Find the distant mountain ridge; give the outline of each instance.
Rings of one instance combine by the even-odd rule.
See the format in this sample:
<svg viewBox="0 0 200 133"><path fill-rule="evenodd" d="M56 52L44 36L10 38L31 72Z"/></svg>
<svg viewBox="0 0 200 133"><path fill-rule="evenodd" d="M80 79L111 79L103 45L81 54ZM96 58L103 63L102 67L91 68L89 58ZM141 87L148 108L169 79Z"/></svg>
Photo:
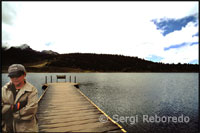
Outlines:
<svg viewBox="0 0 200 133"><path fill-rule="evenodd" d="M2 55L2 65L3 71L7 72L7 67L12 64L17 63L24 64L28 71L37 72L199 72L199 65L187 64L170 64L156 63L135 57L124 56L120 55L100 54L78 53L64 54L60 54L51 50L36 51L26 44L16 47L9 47L11 48L2 47L1 51Z"/></svg>
<svg viewBox="0 0 200 133"><path fill-rule="evenodd" d="M25 44L22 45L14 47L6 48L8 47L2 47L1 51L2 55L2 65L5 66L10 65L14 63L23 63L21 64L35 62L47 59L51 57L52 55L38 51L32 49L29 45Z"/></svg>
<svg viewBox="0 0 200 133"><path fill-rule="evenodd" d="M51 50L44 50L40 52L53 55L58 55L60 54Z"/></svg>
<svg viewBox="0 0 200 133"><path fill-rule="evenodd" d="M23 44L19 46L13 46L9 48L5 47L3 47L4 50L15 49L19 49L27 51L38 52L40 51L33 50L30 46L26 44ZM57 55L60 54L51 50L43 50L41 52L46 54L50 54Z"/></svg>
<svg viewBox="0 0 200 133"><path fill-rule="evenodd" d="M21 44L23 45L17 46L14 48L19 48L23 50L26 50L24 49L28 50L27 49L32 50L34 49L31 49L29 45L25 44Z"/></svg>

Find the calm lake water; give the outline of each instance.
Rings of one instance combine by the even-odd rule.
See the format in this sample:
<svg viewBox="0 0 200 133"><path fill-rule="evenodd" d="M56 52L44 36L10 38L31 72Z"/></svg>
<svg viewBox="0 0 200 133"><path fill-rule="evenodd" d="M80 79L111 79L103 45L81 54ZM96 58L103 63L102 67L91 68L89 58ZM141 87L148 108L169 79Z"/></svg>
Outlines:
<svg viewBox="0 0 200 133"><path fill-rule="evenodd" d="M80 90L87 96L99 107L114 120L124 127L123 128L129 132L141 132L145 133L150 132L156 132L169 133L173 132L194 133L198 132L198 93L199 81L198 73L28 73L27 80L35 86L38 90L39 97L43 91L41 88L45 81L45 76L48 76L48 82L50 82L50 75L53 75L53 82L56 82L56 75L61 75L65 74L67 77L68 82L70 74L73 82L76 75L77 80L80 84ZM7 74L2 74L2 85L9 81ZM59 82L63 82L65 80L59 80Z"/></svg>

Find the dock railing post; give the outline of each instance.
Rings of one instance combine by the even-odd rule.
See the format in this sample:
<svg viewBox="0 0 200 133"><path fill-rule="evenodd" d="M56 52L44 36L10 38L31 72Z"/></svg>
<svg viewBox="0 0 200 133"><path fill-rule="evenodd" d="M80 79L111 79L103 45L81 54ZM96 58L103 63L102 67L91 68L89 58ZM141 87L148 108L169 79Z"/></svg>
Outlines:
<svg viewBox="0 0 200 133"><path fill-rule="evenodd" d="M45 84L47 84L47 76L45 76Z"/></svg>
<svg viewBox="0 0 200 133"><path fill-rule="evenodd" d="M74 83L76 83L76 75L74 78Z"/></svg>
<svg viewBox="0 0 200 133"><path fill-rule="evenodd" d="M71 82L71 75L69 78L69 82Z"/></svg>
<svg viewBox="0 0 200 133"><path fill-rule="evenodd" d="M51 76L51 84L52 82L52 74Z"/></svg>
<svg viewBox="0 0 200 133"><path fill-rule="evenodd" d="M65 83L66 81L66 75L65 77Z"/></svg>

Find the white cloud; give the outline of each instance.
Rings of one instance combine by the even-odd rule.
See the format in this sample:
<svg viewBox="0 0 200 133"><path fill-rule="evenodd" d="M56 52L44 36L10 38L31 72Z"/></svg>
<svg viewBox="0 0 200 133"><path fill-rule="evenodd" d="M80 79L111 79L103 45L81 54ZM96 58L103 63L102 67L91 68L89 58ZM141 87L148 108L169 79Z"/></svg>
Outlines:
<svg viewBox="0 0 200 133"><path fill-rule="evenodd" d="M185 28L184 26L180 31L175 31L171 33L170 33L167 35L166 36L164 39L164 40L166 43L165 42L164 47L167 47L171 45L180 44L184 42L198 42L198 37L196 36L197 37L192 37L192 35L196 34L198 32L198 28L194 26L196 25L195 24L191 22L187 24Z"/></svg>
<svg viewBox="0 0 200 133"><path fill-rule="evenodd" d="M198 59L199 61L198 56L198 45L196 45L190 46L188 45L179 49L173 49L165 52L164 55L165 53L164 57L166 57L162 60L161 61L161 62L168 63L176 63L174 64L181 63L188 63L194 60L194 59Z"/></svg>
<svg viewBox="0 0 200 133"><path fill-rule="evenodd" d="M16 16L12 16L12 25L7 25L2 19L2 34L3 36L2 41L3 45L6 43L10 45L20 45L26 43L34 49L39 50L50 49L62 53L82 52L83 53L96 53L119 54L132 56L136 56L143 58L153 55L164 57L166 62L167 58L170 62L174 62L173 58L169 60L170 55L164 51L164 47L165 47L187 41L198 41L197 38L192 38L192 34L198 31L198 28L191 24L189 24L180 31L176 31L163 37L151 20L153 19L166 17L171 18L181 18L198 12L198 2L3 2L3 6L11 4L14 11L16 11ZM8 8L3 8L3 13L11 11ZM182 50L174 52L168 51L168 53L174 54L177 52L182 52ZM49 42L54 43L49 46L44 45Z"/></svg>

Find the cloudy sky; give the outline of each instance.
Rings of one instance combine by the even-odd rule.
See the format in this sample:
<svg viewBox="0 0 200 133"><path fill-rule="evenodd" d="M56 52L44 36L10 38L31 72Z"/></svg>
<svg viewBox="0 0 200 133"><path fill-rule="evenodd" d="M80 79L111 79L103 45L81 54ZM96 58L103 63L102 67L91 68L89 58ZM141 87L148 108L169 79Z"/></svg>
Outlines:
<svg viewBox="0 0 200 133"><path fill-rule="evenodd" d="M31 48L39 51L46 50L52 50L61 53L72 53L77 52L81 53L114 54L129 56L137 56L137 57L156 62L171 63L188 63L195 64L199 62L198 54L199 40L198 41L199 33L198 2L191 2L2 2L2 46L18 46L22 44L28 44Z"/></svg>

